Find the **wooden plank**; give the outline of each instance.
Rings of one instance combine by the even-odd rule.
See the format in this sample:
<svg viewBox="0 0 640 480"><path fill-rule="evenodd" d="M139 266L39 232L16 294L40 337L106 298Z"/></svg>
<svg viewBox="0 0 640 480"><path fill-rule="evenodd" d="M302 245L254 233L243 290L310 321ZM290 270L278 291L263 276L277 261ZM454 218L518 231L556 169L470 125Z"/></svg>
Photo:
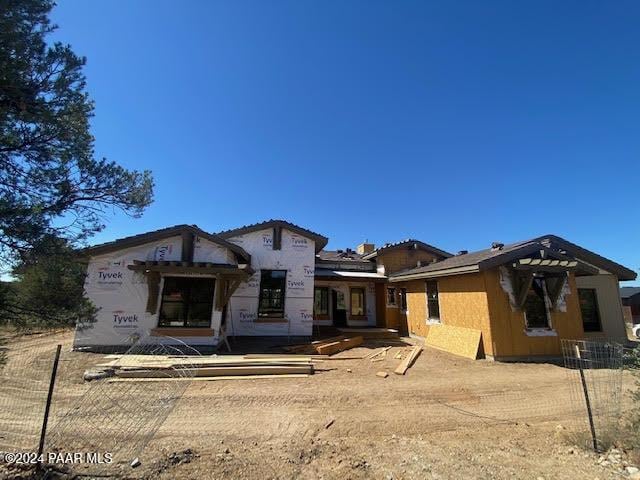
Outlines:
<svg viewBox="0 0 640 480"><path fill-rule="evenodd" d="M112 378L107 380L108 383L129 382L151 382L174 381L210 381L233 380L271 379L276 378L305 378L311 376L308 374L278 374L276 375L253 375L231 376L209 377L177 377L171 378L167 377L161 378Z"/></svg>
<svg viewBox="0 0 640 480"><path fill-rule="evenodd" d="M366 357L367 358L372 359L380 355L386 356L386 352L392 348L392 346L388 346L384 348L373 353Z"/></svg>
<svg viewBox="0 0 640 480"><path fill-rule="evenodd" d="M326 354L330 355L361 345L363 342L363 336L359 336L339 341L316 347L316 351L320 354Z"/></svg>
<svg viewBox="0 0 640 480"><path fill-rule="evenodd" d="M342 327L338 329L338 330L348 335L353 335L362 336L368 339L395 339L399 338L399 334L398 330L385 328L372 327L356 328Z"/></svg>
<svg viewBox="0 0 640 480"><path fill-rule="evenodd" d="M288 354L247 354L243 356L246 359L254 359L269 360L273 359L280 360L282 359L287 360L291 359L296 360L300 359L311 360L324 360L330 357L327 355L310 355Z"/></svg>
<svg viewBox="0 0 640 480"><path fill-rule="evenodd" d="M276 366L260 365L262 366L237 366L190 368L178 370L115 370L116 376L124 378L146 378L190 376L200 377L217 376L242 375L279 374L310 374L314 371L312 365Z"/></svg>
<svg viewBox="0 0 640 480"><path fill-rule="evenodd" d="M410 354L403 360L394 372L396 374L400 375L404 375L405 373L419 355L422 349L422 346L414 346Z"/></svg>
<svg viewBox="0 0 640 480"><path fill-rule="evenodd" d="M317 352L316 347L327 344L336 342L348 338L341 334L340 336L332 337L324 339L311 342L307 344L304 344L289 346L282 347L284 351L291 352L295 352L302 353L313 354Z"/></svg>
<svg viewBox="0 0 640 480"><path fill-rule="evenodd" d="M432 325L424 343L428 346L454 354L475 360L479 356L482 334L481 330L449 325Z"/></svg>

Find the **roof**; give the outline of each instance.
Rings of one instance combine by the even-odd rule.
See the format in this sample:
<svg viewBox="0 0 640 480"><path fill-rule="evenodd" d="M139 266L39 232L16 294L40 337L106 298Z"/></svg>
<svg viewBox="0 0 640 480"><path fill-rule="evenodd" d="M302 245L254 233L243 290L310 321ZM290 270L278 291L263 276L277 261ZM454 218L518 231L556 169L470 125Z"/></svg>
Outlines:
<svg viewBox="0 0 640 480"><path fill-rule="evenodd" d="M90 255L98 255L136 246L166 238L181 235L185 232L191 233L199 237L204 238L230 250L247 263L250 263L250 256L245 250L221 237L206 232L195 225L180 224L169 227L118 239L86 248L82 251Z"/></svg>
<svg viewBox="0 0 640 480"><path fill-rule="evenodd" d="M317 253L324 248L328 242L328 238L317 233L286 221L277 219L272 219L266 221L244 226L237 228L224 231L217 233L217 235L223 238L228 238L237 236L243 234L275 227L281 227L308 238L315 242L315 249Z"/></svg>
<svg viewBox="0 0 640 480"><path fill-rule="evenodd" d="M540 241L544 244L549 244L552 249L557 249L564 250L576 257L590 264L600 268L617 276L620 281L636 280L637 272L609 259L570 242L556 235L549 234L538 237L534 240Z"/></svg>
<svg viewBox="0 0 640 480"><path fill-rule="evenodd" d="M630 298L636 295L640 294L640 287L621 287L620 290L620 294L621 298L625 299Z"/></svg>
<svg viewBox="0 0 640 480"><path fill-rule="evenodd" d="M323 250L319 252L316 256L318 260L334 263L338 262L371 264L372 262L368 260L363 259L364 255L358 253L352 250L348 249L346 250L337 250L333 251L329 250Z"/></svg>
<svg viewBox="0 0 640 480"><path fill-rule="evenodd" d="M507 245L499 249L491 248L470 253L451 257L425 266L413 268L397 272L389 276L391 280L397 281L409 278L425 278L474 272L489 269L508 262L521 256L543 249L556 258L567 258L567 254L589 264L617 275L620 280L632 280L636 278L635 272L612 261L554 235L546 235ZM587 271L591 268L583 263L580 268Z"/></svg>
<svg viewBox="0 0 640 480"><path fill-rule="evenodd" d="M381 274L374 272L340 271L342 270L326 269L320 269L316 268L314 276L317 278L325 278L349 280L378 281L383 281L387 279L387 277Z"/></svg>
<svg viewBox="0 0 640 480"><path fill-rule="evenodd" d="M398 248L409 245L414 245L418 248L427 251L444 258L452 257L452 254L438 248L415 239L407 239L393 243L388 243L383 245L372 252L363 256L364 259L373 259L380 253L387 250L397 249Z"/></svg>

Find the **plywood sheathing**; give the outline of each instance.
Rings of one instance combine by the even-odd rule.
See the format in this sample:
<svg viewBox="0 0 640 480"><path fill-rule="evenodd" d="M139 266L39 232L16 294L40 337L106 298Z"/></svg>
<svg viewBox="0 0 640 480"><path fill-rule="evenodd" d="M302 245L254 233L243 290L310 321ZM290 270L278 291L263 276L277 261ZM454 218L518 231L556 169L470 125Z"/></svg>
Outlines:
<svg viewBox="0 0 640 480"><path fill-rule="evenodd" d="M498 270L484 272L491 321L492 343L492 353L496 359L512 357L527 357L539 355L554 356L561 356L561 338L584 338L584 333L579 303L576 292L576 282L573 273L568 275L569 294L565 296L566 311L550 311L551 325L556 335L550 336L537 336L527 335L525 327L525 319L523 311L514 311L511 307L508 296L500 286ZM484 344L486 349L486 338Z"/></svg>
<svg viewBox="0 0 640 480"><path fill-rule="evenodd" d="M482 331L479 330L449 325L433 325L430 329L425 341L425 345L457 355L476 360L479 356Z"/></svg>
<svg viewBox="0 0 640 480"><path fill-rule="evenodd" d="M492 336L487 289L484 273L477 273L438 278L440 313L440 318L443 324L475 329L482 331L483 350L485 354L492 354ZM428 322L429 315L427 311L427 305L424 280L416 280L397 285L407 288L408 318L409 332L425 338L428 336L431 326Z"/></svg>

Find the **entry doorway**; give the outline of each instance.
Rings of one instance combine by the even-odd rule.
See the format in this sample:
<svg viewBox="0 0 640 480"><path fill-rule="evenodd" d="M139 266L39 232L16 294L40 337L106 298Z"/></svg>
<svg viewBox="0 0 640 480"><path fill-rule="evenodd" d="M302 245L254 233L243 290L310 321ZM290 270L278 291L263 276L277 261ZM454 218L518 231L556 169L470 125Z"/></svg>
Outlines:
<svg viewBox="0 0 640 480"><path fill-rule="evenodd" d="M333 326L338 327L346 327L347 325L346 307L345 302L344 293L338 290L332 289L331 293L332 305L332 314Z"/></svg>

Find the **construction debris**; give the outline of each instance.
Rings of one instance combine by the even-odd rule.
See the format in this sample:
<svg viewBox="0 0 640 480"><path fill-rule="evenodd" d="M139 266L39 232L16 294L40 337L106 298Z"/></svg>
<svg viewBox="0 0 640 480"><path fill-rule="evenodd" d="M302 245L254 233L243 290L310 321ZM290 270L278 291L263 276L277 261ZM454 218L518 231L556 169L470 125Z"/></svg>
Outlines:
<svg viewBox="0 0 640 480"><path fill-rule="evenodd" d="M394 329L380 328L373 328L369 327L364 329L362 328L355 328L341 327L337 329L343 333L347 335L357 335L365 337L369 340L370 339L374 339L395 340L399 339L399 334L398 330Z"/></svg>
<svg viewBox="0 0 640 480"><path fill-rule="evenodd" d="M274 375L250 375L230 376L208 377L195 377L197 378L182 377L168 378L170 377L158 378L112 378L107 380L108 383L129 382L160 382L169 380L174 381L211 381L234 380L252 380L259 379L282 378L305 378L311 376L307 374L276 374Z"/></svg>
<svg viewBox="0 0 640 480"><path fill-rule="evenodd" d="M327 429L331 427L335 421L335 419L332 419L330 420L326 423L324 428Z"/></svg>
<svg viewBox="0 0 640 480"><path fill-rule="evenodd" d="M386 356L387 351L391 349L392 347L393 346L389 346L377 351L370 354L365 357L366 358L372 359L380 355Z"/></svg>
<svg viewBox="0 0 640 480"><path fill-rule="evenodd" d="M326 358L328 356L360 345L364 342L362 336L349 337L342 335L340 336L315 341L307 344L287 346L282 348L286 351L296 354L306 354L316 357L314 354L323 355L326 359L334 360L355 359L363 358L361 357L355 358L351 357Z"/></svg>
<svg viewBox="0 0 640 480"><path fill-rule="evenodd" d="M385 371L380 371L376 373L376 376L383 378L384 378L388 377L388 373Z"/></svg>
<svg viewBox="0 0 640 480"><path fill-rule="evenodd" d="M422 349L422 346L415 346L409 354L400 364L394 372L399 375L404 375L405 373L419 355Z"/></svg>
<svg viewBox="0 0 640 480"><path fill-rule="evenodd" d="M323 360L308 356L268 355L256 357L255 355L219 355L196 357L181 357L142 355L130 355L112 361L99 366L110 368L118 379L176 379L183 376L192 377L221 377L260 376L311 375L314 370L313 363Z"/></svg>
<svg viewBox="0 0 640 480"><path fill-rule="evenodd" d="M363 336L358 336L322 345L316 347L316 351L320 354L332 355L339 352L361 345L363 342Z"/></svg>
<svg viewBox="0 0 640 480"><path fill-rule="evenodd" d="M310 343L297 345L286 346L282 348L286 351L295 353L300 354L311 354L318 353L317 348L318 347L343 340L348 337L341 335L340 336L332 337L320 340L314 341Z"/></svg>

